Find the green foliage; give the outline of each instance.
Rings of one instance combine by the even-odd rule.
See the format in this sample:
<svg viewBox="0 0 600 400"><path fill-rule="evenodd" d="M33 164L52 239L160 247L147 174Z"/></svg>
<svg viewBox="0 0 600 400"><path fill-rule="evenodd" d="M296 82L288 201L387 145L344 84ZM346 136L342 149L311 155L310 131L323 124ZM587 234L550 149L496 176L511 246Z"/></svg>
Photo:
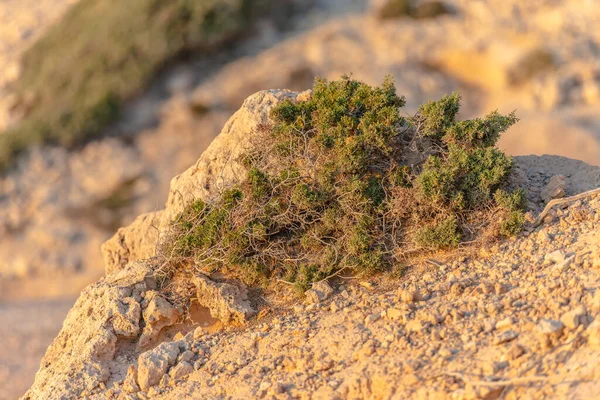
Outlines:
<svg viewBox="0 0 600 400"><path fill-rule="evenodd" d="M493 192L503 184L512 168L512 160L503 153L493 148L486 148L468 149L452 146L447 153L440 156L431 156L425 164L423 171L416 181L422 197L427 200L441 206L451 206L452 209L459 210L472 207L489 201Z"/></svg>
<svg viewBox="0 0 600 400"><path fill-rule="evenodd" d="M458 230L458 224L455 216L450 216L440 222L429 225L418 230L416 237L416 242L424 248L433 250L448 249L456 247L460 242L460 234Z"/></svg>
<svg viewBox="0 0 600 400"><path fill-rule="evenodd" d="M407 17L415 19L424 19L435 18L452 12L443 2L434 0L423 3L420 3L414 0L392 0L386 2L384 6L379 11L378 17L381 19L392 19L402 17Z"/></svg>
<svg viewBox="0 0 600 400"><path fill-rule="evenodd" d="M510 84L515 85L520 85L525 83L537 75L556 68L557 63L553 54L544 48L534 48L525 54L508 72L508 79Z"/></svg>
<svg viewBox="0 0 600 400"><path fill-rule="evenodd" d="M16 97L15 108L24 115L23 121L0 135L0 170L8 167L17 154L34 144L51 143L72 147L99 136L107 125L118 117L123 103L144 89L156 72L172 58L190 50L205 52L213 51L235 38L247 28L255 16L276 5L267 0L126 0L81 0L51 29L23 55L22 75L13 87Z"/></svg>
<svg viewBox="0 0 600 400"><path fill-rule="evenodd" d="M164 253L180 255L183 260L193 258L202 269L228 268L250 281L259 281L269 277L277 277L293 283L301 290L343 268L361 274L371 274L400 262L394 255L402 251L400 243L408 243L424 251L452 249L471 235L475 226L485 226L498 216L503 217L499 234L516 234L522 225L523 191L510 192L503 190L512 166L511 159L493 147L500 134L516 121L514 115L489 114L486 118L456 122L460 98L457 93L424 105L414 119L406 121L398 111L406 102L397 95L392 81L388 78L377 88L346 77L338 81L316 80L311 98L306 101L285 100L271 111L272 124L259 132L256 144L240 159L248 171L247 180L210 204L195 202L172 224L173 234L162 246ZM414 158L415 144L435 149L423 164L411 165L406 160Z"/></svg>
<svg viewBox="0 0 600 400"><path fill-rule="evenodd" d="M507 237L514 236L518 234L523 228L525 221L525 217L523 211L511 211L502 221L500 227L500 234Z"/></svg>
<svg viewBox="0 0 600 400"><path fill-rule="evenodd" d="M509 211L522 211L526 209L526 201L527 201L525 193L523 189L519 188L512 192L508 192L504 190L500 189L495 192L494 197L496 204L500 207L505 209Z"/></svg>
<svg viewBox="0 0 600 400"><path fill-rule="evenodd" d="M450 127L455 124L456 117L460 108L460 95L455 92L450 95L443 98L437 101L430 101L422 105L419 109L417 123L422 134L425 136L441 139Z"/></svg>
<svg viewBox="0 0 600 400"><path fill-rule="evenodd" d="M495 145L503 132L504 132L518 121L514 112L506 116L499 114L496 110L483 118L479 118L457 122L447 126L447 131L443 136L444 143L458 145L468 148L477 147L491 147Z"/></svg>
<svg viewBox="0 0 600 400"><path fill-rule="evenodd" d="M512 160L494 147L501 134L518 121L514 113L504 116L495 111L483 118L461 121L455 121L459 107L460 97L455 93L436 102L430 102L421 107L419 114L415 119L422 127L424 136L429 137L442 149L441 153L429 157L416 183L422 197L427 200L454 210L472 209L478 205L488 203L497 189L504 184L512 168Z"/></svg>

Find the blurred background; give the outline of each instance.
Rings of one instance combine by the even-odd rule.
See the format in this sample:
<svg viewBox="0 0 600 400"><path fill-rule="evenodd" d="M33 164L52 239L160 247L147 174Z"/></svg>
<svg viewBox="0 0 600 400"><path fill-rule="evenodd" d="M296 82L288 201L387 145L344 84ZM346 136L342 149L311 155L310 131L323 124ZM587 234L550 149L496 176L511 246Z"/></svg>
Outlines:
<svg viewBox="0 0 600 400"><path fill-rule="evenodd" d="M499 146L511 154L557 154L600 166L600 2L594 0L73 0L0 0L0 399L18 398L30 385L47 345L54 338L80 290L104 274L100 245L120 227L128 224L139 214L163 208L170 179L194 163L246 96L266 88L308 89L316 76L335 79L346 73L372 84L379 84L388 73L394 76L399 93L407 98L406 114L414 113L419 104L457 90L463 95L463 117L479 116L495 109L505 112L516 110L521 121L504 136Z"/></svg>

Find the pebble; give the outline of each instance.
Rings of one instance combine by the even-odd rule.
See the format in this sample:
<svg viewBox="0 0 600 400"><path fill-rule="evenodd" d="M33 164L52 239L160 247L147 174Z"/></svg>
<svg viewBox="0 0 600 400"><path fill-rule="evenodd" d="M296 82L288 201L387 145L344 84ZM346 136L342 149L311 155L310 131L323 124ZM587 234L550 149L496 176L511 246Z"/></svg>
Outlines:
<svg viewBox="0 0 600 400"><path fill-rule="evenodd" d="M560 320L568 329L574 330L578 327L581 322L581 320L586 314L586 310L582 307L578 307L562 315Z"/></svg>
<svg viewBox="0 0 600 400"><path fill-rule="evenodd" d="M516 331L512 330L508 330L500 333L494 338L494 344L497 345L509 342L517 338L519 334Z"/></svg>

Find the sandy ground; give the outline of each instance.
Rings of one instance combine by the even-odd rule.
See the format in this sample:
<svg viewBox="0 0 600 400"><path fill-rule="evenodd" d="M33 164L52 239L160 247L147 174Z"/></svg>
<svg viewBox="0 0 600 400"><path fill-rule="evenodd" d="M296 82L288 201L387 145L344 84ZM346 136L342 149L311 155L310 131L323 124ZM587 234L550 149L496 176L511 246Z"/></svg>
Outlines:
<svg viewBox="0 0 600 400"><path fill-rule="evenodd" d="M0 400L13 400L22 395L32 383L35 374L39 367L39 363L47 348L58 332L67 313L76 299L65 299L61 300L53 300L22 302L12 302L0 304Z"/></svg>

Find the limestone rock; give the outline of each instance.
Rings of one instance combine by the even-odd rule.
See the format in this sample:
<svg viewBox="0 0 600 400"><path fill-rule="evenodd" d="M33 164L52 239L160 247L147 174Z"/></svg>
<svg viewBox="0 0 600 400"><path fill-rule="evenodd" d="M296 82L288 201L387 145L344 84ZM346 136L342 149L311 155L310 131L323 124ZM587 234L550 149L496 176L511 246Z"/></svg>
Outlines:
<svg viewBox="0 0 600 400"><path fill-rule="evenodd" d="M138 359L138 381L140 388L144 391L148 391L149 388L159 383L161 379L167 372L170 366L174 364L180 351L178 345L174 342L166 342L159 345L159 346L140 355Z"/></svg>
<svg viewBox="0 0 600 400"><path fill-rule="evenodd" d="M119 337L130 339L137 337L140 331L139 325L141 313L141 308L138 302L133 297L127 297L121 300L117 300L114 304L114 308L113 310L114 314L112 323L115 334Z"/></svg>
<svg viewBox="0 0 600 400"><path fill-rule="evenodd" d="M192 372L194 371L194 367L188 362L187 361L183 361L179 363L174 367L173 367L169 373L170 377L176 380L180 379L188 375Z"/></svg>
<svg viewBox="0 0 600 400"><path fill-rule="evenodd" d="M588 341L590 345L597 349L600 349L600 318L598 318L587 327L586 331L588 334Z"/></svg>
<svg viewBox="0 0 600 400"><path fill-rule="evenodd" d="M158 238L157 229L152 229L160 224L160 212L152 212L137 217L128 227L119 229L116 234L101 246L102 254L104 259L106 276L124 267L130 261L140 260L154 256Z"/></svg>
<svg viewBox="0 0 600 400"><path fill-rule="evenodd" d="M576 329L580 325L582 317L585 317L586 313L585 309L582 307L578 307L563 314L560 319L563 324L568 328L572 330Z"/></svg>
<svg viewBox="0 0 600 400"><path fill-rule="evenodd" d="M566 180L564 176L560 175L554 175L550 180L546 186L541 191L540 195L543 201L547 203L551 200L561 198L566 195Z"/></svg>
<svg viewBox="0 0 600 400"><path fill-rule="evenodd" d="M312 288L305 293L306 298L308 302L312 304L316 304L321 302L329 298L333 294L333 290L330 286L325 280L321 282L317 282L312 285Z"/></svg>
<svg viewBox="0 0 600 400"><path fill-rule="evenodd" d="M182 313L174 307L156 291L150 291L146 293L145 306L143 313L143 318L146 324L138 344L139 348L143 348L156 338L163 328L174 324Z"/></svg>
<svg viewBox="0 0 600 400"><path fill-rule="evenodd" d="M137 368L133 365L130 365L129 369L128 369L126 377L123 384L123 390L128 393L134 393L140 391L140 388L137 382L138 378Z"/></svg>
<svg viewBox="0 0 600 400"><path fill-rule="evenodd" d="M561 336L564 329L564 324L560 321L548 319L543 319L538 322L537 329L543 344L554 342Z"/></svg>
<svg viewBox="0 0 600 400"><path fill-rule="evenodd" d="M246 318L254 314L255 311L250 304L246 288L226 283L215 282L204 276L201 275L194 278L193 282L197 289L197 297L199 305L209 308L210 312L213 317L227 323L232 322L237 323L241 323L245 322Z"/></svg>
<svg viewBox="0 0 600 400"><path fill-rule="evenodd" d="M83 290L81 295L68 315L58 336L49 347L42 361L34 382L24 398L34 399L63 398L80 398L83 391L92 391L109 381L111 374L111 365L120 345L117 336L132 337L136 330L136 318L138 310L131 297L134 291L144 292L155 285L150 266L143 263L135 263L129 265L124 269L102 279Z"/></svg>

